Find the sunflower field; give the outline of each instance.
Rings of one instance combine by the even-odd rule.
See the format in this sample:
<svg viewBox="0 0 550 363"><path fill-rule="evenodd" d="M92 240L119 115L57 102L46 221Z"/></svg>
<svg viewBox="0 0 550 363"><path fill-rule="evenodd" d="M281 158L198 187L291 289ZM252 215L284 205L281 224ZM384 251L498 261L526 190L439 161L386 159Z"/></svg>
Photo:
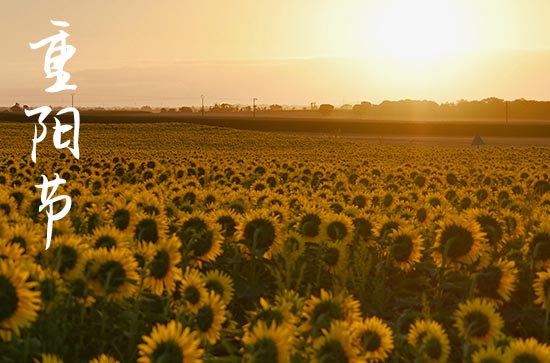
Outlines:
<svg viewBox="0 0 550 363"><path fill-rule="evenodd" d="M550 148L465 148L378 145L170 123L158 124L81 125L80 160L46 142L39 144L37 162L31 163L32 124L2 123L0 158L0 362L67 363L172 363L221 362L291 363L306 362L331 363L389 362L550 363ZM56 172L67 181L56 193L72 196L71 214L54 223L51 247L45 250L47 216L39 211L41 174L53 177Z"/></svg>

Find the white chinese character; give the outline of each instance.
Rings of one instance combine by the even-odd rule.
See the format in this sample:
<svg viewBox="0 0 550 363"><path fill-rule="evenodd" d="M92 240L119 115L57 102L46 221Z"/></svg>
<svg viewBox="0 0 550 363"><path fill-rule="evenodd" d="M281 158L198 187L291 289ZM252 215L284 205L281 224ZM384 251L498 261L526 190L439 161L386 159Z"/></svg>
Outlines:
<svg viewBox="0 0 550 363"><path fill-rule="evenodd" d="M65 90L74 90L78 87L75 85L66 85L70 78L70 74L63 70L65 63L75 54L76 50L74 46L66 44L66 38L70 35L61 29L58 34L54 35L35 43L29 43L31 49L38 49L49 43L49 47L46 53L44 65L44 69L47 78L57 77L56 83L45 90L47 92L57 92ZM64 27L68 27L70 23L63 21L57 21L51 20L51 23L56 26Z"/></svg>
<svg viewBox="0 0 550 363"><path fill-rule="evenodd" d="M79 144L78 146L80 118L79 112L76 108L68 107L59 111L56 115L60 115L71 112L73 113L74 126L73 139L73 148L69 147L70 141L68 140L64 142L61 141L61 135L73 129L73 126L69 125L62 125L58 118L54 117L56 124L53 128L54 130L53 141L56 149L68 148L77 159L79 159ZM35 131L33 141L33 148L31 154L32 161L36 163L36 145L44 140L47 133L47 129L44 121L51 112L53 110L47 106L42 106L32 110L25 110L26 117L29 117L38 114L40 114L38 122L42 127L42 131L39 137L37 127L35 123Z"/></svg>
<svg viewBox="0 0 550 363"><path fill-rule="evenodd" d="M46 212L48 218L47 231L47 237L46 250L49 248L51 240L52 234L53 222L61 219L69 213L72 202L70 196L63 195L53 198L54 195L59 185L66 183L66 180L59 178L59 174L55 173L56 179L49 181L45 175L42 175L43 183L39 185L35 185L35 187L42 189L41 196L41 204L39 208L40 213L44 208L48 207L50 208ZM53 204L65 200L65 204L62 210L54 214ZM51 192L48 191L52 188Z"/></svg>

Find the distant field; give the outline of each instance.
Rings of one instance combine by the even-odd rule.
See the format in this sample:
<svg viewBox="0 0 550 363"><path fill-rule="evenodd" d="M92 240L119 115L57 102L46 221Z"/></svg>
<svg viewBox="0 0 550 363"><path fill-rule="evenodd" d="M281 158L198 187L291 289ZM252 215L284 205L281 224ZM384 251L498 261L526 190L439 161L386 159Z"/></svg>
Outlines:
<svg viewBox="0 0 550 363"><path fill-rule="evenodd" d="M509 122L489 120L451 121L432 121L374 120L355 119L315 118L298 117L294 118L264 117L253 118L245 115L216 115L203 117L178 113L145 113L113 112L95 113L81 112L82 123L138 123L179 122L249 130L279 132L304 133L319 133L330 136L349 135L367 135L377 138L386 136L411 137L453 137L471 139L474 135L479 134L484 138L538 138L537 144L546 144L545 138L550 138L550 122L526 120ZM0 113L0 121L21 122L29 121L24 114Z"/></svg>

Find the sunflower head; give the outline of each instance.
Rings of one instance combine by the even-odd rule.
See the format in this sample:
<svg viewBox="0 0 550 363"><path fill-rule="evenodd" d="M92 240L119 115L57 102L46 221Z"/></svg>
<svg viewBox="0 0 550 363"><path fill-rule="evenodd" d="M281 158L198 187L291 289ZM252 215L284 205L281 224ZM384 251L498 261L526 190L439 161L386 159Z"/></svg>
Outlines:
<svg viewBox="0 0 550 363"><path fill-rule="evenodd" d="M171 320L167 325L157 324L153 329L150 335L142 337L144 342L138 346L139 354L138 363L158 363L162 362L179 363L183 362L190 363L202 363L202 358L204 350L200 348L200 341L196 337L195 333L191 331L189 327L184 328L181 323Z"/></svg>
<svg viewBox="0 0 550 363"><path fill-rule="evenodd" d="M461 336L465 339L470 339L471 343L475 345L482 344L488 344L492 343L494 339L500 336L502 328L504 324L502 319L493 303L483 299L476 298L459 305L455 315L456 325Z"/></svg>

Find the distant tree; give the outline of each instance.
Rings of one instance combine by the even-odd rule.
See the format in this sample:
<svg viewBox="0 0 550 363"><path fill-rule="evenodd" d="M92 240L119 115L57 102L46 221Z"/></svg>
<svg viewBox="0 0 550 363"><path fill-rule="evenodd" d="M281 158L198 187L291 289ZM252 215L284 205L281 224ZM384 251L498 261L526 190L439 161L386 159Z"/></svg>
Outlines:
<svg viewBox="0 0 550 363"><path fill-rule="evenodd" d="M319 112L324 116L328 116L333 112L334 108L334 106L330 104L321 104L319 107Z"/></svg>
<svg viewBox="0 0 550 363"><path fill-rule="evenodd" d="M281 105L275 104L273 104L269 106L269 110L272 111L279 111L283 110L283 107Z"/></svg>
<svg viewBox="0 0 550 363"><path fill-rule="evenodd" d="M152 112L153 110L150 106L146 105L144 107L143 105L140 109L140 111L147 112Z"/></svg>
<svg viewBox="0 0 550 363"><path fill-rule="evenodd" d="M22 109L19 103L17 101L11 108L10 106L10 111L14 112L18 112L23 110Z"/></svg>
<svg viewBox="0 0 550 363"><path fill-rule="evenodd" d="M192 113L193 111L194 110L190 107L187 106L183 106L178 109L178 112L183 113Z"/></svg>

